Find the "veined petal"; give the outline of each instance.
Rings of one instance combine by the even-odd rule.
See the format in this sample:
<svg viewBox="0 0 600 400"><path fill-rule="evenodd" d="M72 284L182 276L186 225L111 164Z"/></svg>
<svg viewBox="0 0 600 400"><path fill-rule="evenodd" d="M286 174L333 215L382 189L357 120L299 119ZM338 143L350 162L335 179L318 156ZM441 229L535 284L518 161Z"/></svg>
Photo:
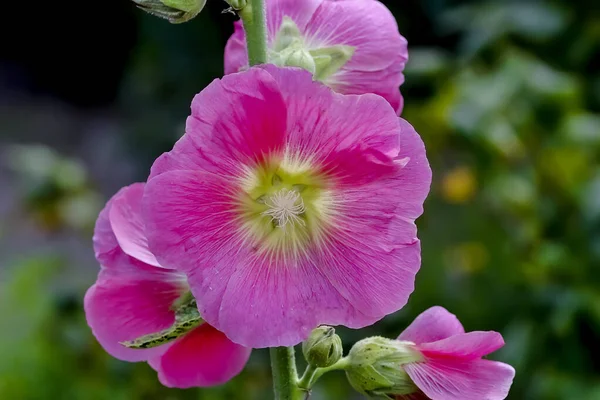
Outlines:
<svg viewBox="0 0 600 400"><path fill-rule="evenodd" d="M288 128L287 147L299 158L311 159L329 173L333 174L341 180L347 179L354 180L358 177L368 181L370 172L380 175L397 169L394 160L400 152L400 121L389 109L389 105L381 97L369 94L360 96L345 96L337 94L321 84L312 81L310 73L296 68L279 68L269 65L264 67L277 81L287 104L288 116ZM364 162L360 166L346 162L353 155L363 156ZM348 115L360 113L364 118L348 118Z"/></svg>
<svg viewBox="0 0 600 400"><path fill-rule="evenodd" d="M417 344L433 342L448 338L454 335L460 334L464 334L464 328L456 316L440 306L436 306L430 308L418 316L399 336L398 340L415 342Z"/></svg>
<svg viewBox="0 0 600 400"><path fill-rule="evenodd" d="M152 166L150 178L170 170L202 170L234 177L238 176L242 167L258 163L271 153L282 151L285 139L286 119L286 107L276 83L270 74L258 67L242 73L228 75L221 79L215 80L193 99L192 106L192 115L187 119L186 133L179 141L171 152L163 154Z"/></svg>
<svg viewBox="0 0 600 400"><path fill-rule="evenodd" d="M249 358L251 349L233 343L222 333L205 323L178 340L163 354L152 359L149 363L158 373L160 382L167 387L184 388L213 386L222 384L230 380L241 372Z"/></svg>
<svg viewBox="0 0 600 400"><path fill-rule="evenodd" d="M422 363L405 364L404 368L415 384L432 400L501 400L506 399L515 374L515 369L506 364L488 360L471 360L467 361L451 358L431 358Z"/></svg>

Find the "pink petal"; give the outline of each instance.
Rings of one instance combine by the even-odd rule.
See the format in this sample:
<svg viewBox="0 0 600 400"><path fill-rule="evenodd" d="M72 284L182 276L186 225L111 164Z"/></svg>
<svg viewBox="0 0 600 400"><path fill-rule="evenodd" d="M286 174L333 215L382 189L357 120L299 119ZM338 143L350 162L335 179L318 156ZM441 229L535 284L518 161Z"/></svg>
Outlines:
<svg viewBox="0 0 600 400"><path fill-rule="evenodd" d="M144 335L157 332L167 328L174 323L174 313L170 308L173 303L181 294L183 289L181 276L171 271L150 267L136 271L130 271L118 269L116 273L111 270L104 270L100 275L97 283L90 288L86 294L84 301L84 305L87 321L97 339L107 352L117 358L127 361L141 361L163 353L169 345L148 349L141 350L125 348L119 342L132 340Z"/></svg>
<svg viewBox="0 0 600 400"><path fill-rule="evenodd" d="M241 372L249 359L251 349L243 347L232 342L222 333L207 324L203 324L174 343L163 355L151 360L150 365L158 371L160 382L167 387L184 388L213 386L222 384L230 380Z"/></svg>
<svg viewBox="0 0 600 400"><path fill-rule="evenodd" d="M118 196L128 188L123 188L109 200L99 215L95 225L93 240L93 244L96 258L100 263L103 268L114 263L114 258L122 256L122 251L114 234L109 217L110 210L111 210L114 198Z"/></svg>
<svg viewBox="0 0 600 400"><path fill-rule="evenodd" d="M267 0L268 31L271 41L279 30L284 16L287 16L295 22L301 32L304 32L314 15L323 3L327 3L327 0L304 0L300 1L296 0Z"/></svg>
<svg viewBox="0 0 600 400"><path fill-rule="evenodd" d="M392 174L400 169L394 161L399 155L402 130L401 122L391 110L389 104L381 97L369 94L360 96L344 96L337 94L325 86L313 81L310 73L296 68L279 68L270 65L263 67L277 79L288 109L288 147L295 150L300 158L311 159L329 173L335 175L341 182L370 182L374 176ZM361 115L361 118L349 118L348 115ZM429 187L429 182L424 181L423 186Z"/></svg>
<svg viewBox="0 0 600 400"><path fill-rule="evenodd" d="M234 24L234 32L227 42L224 53L224 69L225 75L242 71L243 69L247 68L249 63L246 48L245 32L241 21L236 21Z"/></svg>
<svg viewBox="0 0 600 400"><path fill-rule="evenodd" d="M147 264L158 267L161 267L154 256L149 250L145 233L145 224L142 218L142 200L144 188L144 183L136 183L120 191L112 200L112 205L109 212L110 222L115 236L122 250L128 255Z"/></svg>
<svg viewBox="0 0 600 400"><path fill-rule="evenodd" d="M178 142L172 151L164 154L152 166L150 178L170 170L202 170L232 176L238 176L242 167L257 164L267 155L282 150L285 138L286 120L286 108L276 83L270 74L259 68L254 68L243 73L231 74L214 81L193 99L192 114L187 120L186 133Z"/></svg>
<svg viewBox="0 0 600 400"><path fill-rule="evenodd" d="M455 315L450 313L444 308L439 306L435 306L427 310L421 314L414 320L412 324L403 331L398 338L398 340L409 341L419 344L433 342L451 337L458 334L464 334L464 329L462 325Z"/></svg>
<svg viewBox="0 0 600 400"><path fill-rule="evenodd" d="M418 346L421 351L427 356L449 356L466 359L471 359L480 358L493 352L504 346L504 341L501 334L489 331L491 332L473 332L458 334L452 336L435 342L423 343Z"/></svg>
<svg viewBox="0 0 600 400"><path fill-rule="evenodd" d="M407 40L399 34L396 21L391 12L379 1L348 0L343 2L324 1L306 27L305 34L308 38L309 46L313 48L337 45L348 45L356 48L354 55L344 68L350 70L373 71L384 69L395 64L403 66L408 59Z"/></svg>
<svg viewBox="0 0 600 400"><path fill-rule="evenodd" d="M347 94L358 94L371 93L379 95L385 98L396 111L398 115L402 112L403 100L398 87L404 82L404 76L402 73L405 65L396 63L385 69L372 71L351 70L347 68L343 68L335 74L326 79L324 83L331 87L337 92Z"/></svg>
<svg viewBox="0 0 600 400"><path fill-rule="evenodd" d="M150 246L160 262L165 265L176 265L177 269L187 274L191 289L198 302L203 318L218 329L216 322L224 290L237 265L229 262L230 252L238 252L240 245L237 238L236 212L231 200L234 190L232 181L213 174L190 171L171 171L150 179L146 187L144 199L144 212ZM195 278L192 282L192 274Z"/></svg>
<svg viewBox="0 0 600 400"><path fill-rule="evenodd" d="M501 400L506 399L516 371L508 364L487 360L471 360L467 361L450 358L440 358L438 359L429 359L425 362L409 364L404 366L405 370L416 385L432 400Z"/></svg>

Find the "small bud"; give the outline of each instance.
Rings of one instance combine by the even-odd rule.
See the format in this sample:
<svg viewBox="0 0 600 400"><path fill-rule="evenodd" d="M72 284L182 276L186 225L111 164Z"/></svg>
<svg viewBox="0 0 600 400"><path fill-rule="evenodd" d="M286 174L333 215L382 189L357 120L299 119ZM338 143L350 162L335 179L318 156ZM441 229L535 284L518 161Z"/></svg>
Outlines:
<svg viewBox="0 0 600 400"><path fill-rule="evenodd" d="M352 386L361 393L371 396L407 395L419 391L402 367L404 364L422 361L422 355L414 347L414 343L387 339L380 337L372 337L357 342L350 351L348 356L349 365L346 369L347 378Z"/></svg>
<svg viewBox="0 0 600 400"><path fill-rule="evenodd" d="M172 23L181 23L189 21L199 14L206 2L206 0L132 0L140 8L153 15L166 19Z"/></svg>
<svg viewBox="0 0 600 400"><path fill-rule="evenodd" d="M335 328L328 326L321 326L312 331L312 332L308 339L302 344L302 350L305 358L309 365L321 368L329 367L337 362L342 357L343 349L341 339L335 332Z"/></svg>

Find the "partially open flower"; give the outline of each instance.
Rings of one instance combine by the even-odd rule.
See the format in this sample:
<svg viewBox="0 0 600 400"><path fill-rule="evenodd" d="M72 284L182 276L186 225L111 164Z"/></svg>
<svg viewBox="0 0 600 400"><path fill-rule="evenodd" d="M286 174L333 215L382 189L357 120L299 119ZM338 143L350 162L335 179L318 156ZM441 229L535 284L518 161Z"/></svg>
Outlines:
<svg viewBox="0 0 600 400"><path fill-rule="evenodd" d="M504 400L508 394L515 372L511 365L481 358L503 346L504 342L501 335L495 332L474 332L466 333L457 318L441 307L433 307L419 316L395 341L383 338L369 338L358 342L349 353L349 365L346 370L350 382L358 390L368 395L404 400Z"/></svg>
<svg viewBox="0 0 600 400"><path fill-rule="evenodd" d="M88 323L99 342L114 357L127 361L147 361L158 373L160 380L165 386L183 388L198 386L210 386L224 383L239 373L248 360L251 350L231 342L225 335L199 319L193 320L185 330L185 334L173 341L146 349L134 349L125 347L122 343L135 340L143 336L167 330L178 321L177 305L189 290L184 274L159 264L153 254L148 250L141 213L141 203L144 185L138 183L122 189L108 203L98 218L94 236L94 245L96 256L102 267L97 281L88 291L85 297L85 310Z"/></svg>
<svg viewBox="0 0 600 400"><path fill-rule="evenodd" d="M235 342L252 348L297 345L318 325L344 325L354 328L367 326L402 307L413 289L415 275L420 266L420 246L414 221L422 212L423 202L429 190L431 175L422 141L410 125L398 117L388 103L378 95L342 95L315 81L305 70L268 65L229 75L215 81L195 97L184 137L154 163L144 195L144 213L150 247L161 264L172 266L185 273L204 319Z"/></svg>
<svg viewBox="0 0 600 400"><path fill-rule="evenodd" d="M400 34L394 17L384 5L376 0L266 0L269 53L269 62L282 66L297 66L309 70L316 79L328 85L338 92L348 94L374 93L383 96L400 113L404 104L398 88L404 81L403 71L408 58L407 42ZM235 25L235 31L227 44L225 52L225 74L233 73L248 68L244 28L239 20Z"/></svg>

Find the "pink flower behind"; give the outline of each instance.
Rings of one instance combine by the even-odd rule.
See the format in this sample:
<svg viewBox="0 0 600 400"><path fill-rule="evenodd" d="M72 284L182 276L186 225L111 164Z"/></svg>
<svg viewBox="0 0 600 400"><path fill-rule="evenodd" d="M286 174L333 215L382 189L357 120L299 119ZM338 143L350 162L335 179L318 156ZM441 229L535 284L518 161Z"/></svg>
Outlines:
<svg viewBox="0 0 600 400"><path fill-rule="evenodd" d="M344 46L350 51L351 58L323 74L316 73L315 77L338 92L346 94L374 93L382 96L400 113L403 106L403 100L398 88L404 81L403 71L408 58L407 41L400 35L395 19L389 10L377 0L346 0L342 1L328 0L267 0L267 19L270 54L270 62L288 66L283 59L291 50L300 51L308 57L315 60L317 73L319 69L319 56L344 57L342 53L328 51L337 46L338 51ZM229 74L247 68L248 62L246 51L245 36L241 21L235 23L235 32L229 40L225 50L225 73Z"/></svg>
<svg viewBox="0 0 600 400"><path fill-rule="evenodd" d="M121 342L128 341L169 328L175 321L174 303L188 290L185 276L177 271L161 266L148 248L141 216L141 204L144 188L143 184L138 183L122 189L107 204L97 221L94 237L96 256L102 267L97 281L87 292L84 303L87 320L95 336L108 353L119 359L127 361L147 361L158 372L160 381L166 386L184 388L196 386L211 386L226 382L242 370L250 354L250 349L234 344L220 332L205 323L173 342L149 349L132 349L124 347Z"/></svg>
<svg viewBox="0 0 600 400"><path fill-rule="evenodd" d="M403 307L414 287L414 278L420 266L420 246L414 221L423 212L423 202L429 190L431 175L422 141L409 123L399 118L383 98L373 95L341 95L312 80L310 73L299 69L263 66L215 80L194 99L185 135L170 152L164 154L154 163L144 195L144 213L150 247L160 264L172 266L185 273L204 319L237 343L253 348L295 345L307 337L312 329L321 324L362 328Z"/></svg>
<svg viewBox="0 0 600 400"><path fill-rule="evenodd" d="M443 400L501 400L506 398L516 372L510 365L481 358L502 347L504 343L501 334L494 332L474 332L466 333L457 318L442 307L433 307L423 313L399 336L398 340L414 343L414 347L421 355L422 361L405 364L403 368L421 392L407 396L398 396L399 400L420 399Z"/></svg>

